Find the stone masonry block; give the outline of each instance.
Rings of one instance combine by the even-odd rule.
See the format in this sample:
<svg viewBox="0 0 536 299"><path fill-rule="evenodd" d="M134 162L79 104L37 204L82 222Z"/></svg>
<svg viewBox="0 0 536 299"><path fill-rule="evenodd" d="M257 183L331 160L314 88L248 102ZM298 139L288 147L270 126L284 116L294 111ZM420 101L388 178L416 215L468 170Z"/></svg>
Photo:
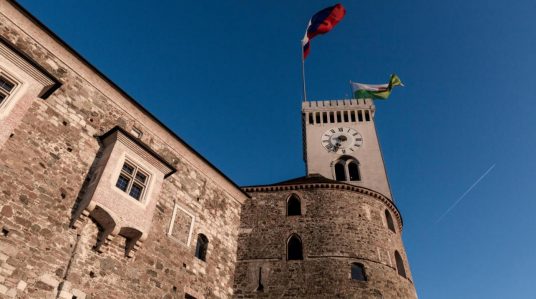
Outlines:
<svg viewBox="0 0 536 299"><path fill-rule="evenodd" d="M77 289L73 289L72 291L72 295L79 299L84 299L86 298L86 294L83 292Z"/></svg>
<svg viewBox="0 0 536 299"><path fill-rule="evenodd" d="M58 287L59 283L54 277L49 274L44 274L38 279L45 284L54 288Z"/></svg>
<svg viewBox="0 0 536 299"><path fill-rule="evenodd" d="M26 289L27 285L27 283L25 281L21 280L17 285L17 289L22 292L23 291Z"/></svg>
<svg viewBox="0 0 536 299"><path fill-rule="evenodd" d="M8 290L8 289L5 285L1 284L0 285L0 294L6 294Z"/></svg>

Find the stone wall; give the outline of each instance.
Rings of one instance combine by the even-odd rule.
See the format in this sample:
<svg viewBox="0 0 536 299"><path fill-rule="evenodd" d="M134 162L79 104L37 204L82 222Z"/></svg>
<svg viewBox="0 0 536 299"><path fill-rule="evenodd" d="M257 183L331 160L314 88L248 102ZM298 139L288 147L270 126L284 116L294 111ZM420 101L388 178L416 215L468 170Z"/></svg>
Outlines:
<svg viewBox="0 0 536 299"><path fill-rule="evenodd" d="M35 98L23 118L0 149L0 280L0 298L184 298L185 292L197 298L222 298L231 297L241 203L246 196L203 160L163 128L153 118L108 84L97 74L85 75L89 68L7 1L0 1L0 35L58 79L63 85L46 100ZM99 252L93 249L101 228L89 217L72 219L73 213L87 183L95 173L94 169L101 146L96 137L119 125L129 133L134 126L143 132L142 141L178 170L164 181L154 213L148 237L132 257L125 256L125 238L112 235ZM194 216L190 242L168 236L172 215L176 205ZM196 237L201 232L210 239L206 263L194 257ZM78 220L77 229L69 226L74 220Z"/></svg>
<svg viewBox="0 0 536 299"><path fill-rule="evenodd" d="M251 192L252 199L244 205L239 240L237 272L235 276L236 298L269 298L278 297L321 298L417 298L413 284L400 233L401 224L395 216L395 211L379 198L354 191L334 189L335 185L328 187L319 185L298 188L296 191L285 190ZM303 260L287 260L286 251L288 237L292 234L298 234L303 242ZM302 216L286 216L287 199L295 193L301 200ZM351 263L360 263L364 265L367 282L352 280L350 275ZM407 278L398 275L394 255L395 250L399 251L404 261ZM388 229L385 217L385 209L390 211L395 222L395 233ZM259 270L261 268L263 292L258 291L259 281Z"/></svg>

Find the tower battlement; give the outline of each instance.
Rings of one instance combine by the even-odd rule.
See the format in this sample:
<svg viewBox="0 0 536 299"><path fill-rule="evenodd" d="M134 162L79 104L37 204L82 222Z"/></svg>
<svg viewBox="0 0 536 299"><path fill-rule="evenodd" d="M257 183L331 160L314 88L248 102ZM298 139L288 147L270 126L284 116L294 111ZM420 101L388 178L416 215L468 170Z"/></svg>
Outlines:
<svg viewBox="0 0 536 299"><path fill-rule="evenodd" d="M308 111L321 109L324 110L338 110L342 108L345 109L351 108L362 109L369 109L374 110L374 104L372 99L340 99L338 100L330 100L310 101L302 102L302 111Z"/></svg>

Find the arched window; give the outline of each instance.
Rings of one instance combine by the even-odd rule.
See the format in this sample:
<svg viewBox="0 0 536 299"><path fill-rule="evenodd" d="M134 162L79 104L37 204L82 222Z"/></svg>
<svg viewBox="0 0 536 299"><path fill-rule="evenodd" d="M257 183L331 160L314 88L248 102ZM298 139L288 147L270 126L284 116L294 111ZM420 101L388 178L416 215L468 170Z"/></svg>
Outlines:
<svg viewBox="0 0 536 299"><path fill-rule="evenodd" d="M292 235L289 239L287 245L287 259L290 260L303 260L302 244L301 240L298 235Z"/></svg>
<svg viewBox="0 0 536 299"><path fill-rule="evenodd" d="M335 177L337 181L346 181L346 176L344 163L339 162L335 164Z"/></svg>
<svg viewBox="0 0 536 299"><path fill-rule="evenodd" d="M195 256L199 259L203 261L206 261L206 256L208 247L208 243L209 243L208 239L205 235L201 234L199 234L197 239L197 243L196 247Z"/></svg>
<svg viewBox="0 0 536 299"><path fill-rule="evenodd" d="M348 170L350 181L360 181L360 176L358 164L356 161L350 161L348 164Z"/></svg>
<svg viewBox="0 0 536 299"><path fill-rule="evenodd" d="M366 277L363 264L358 263L352 263L351 266L351 278L352 280L365 281L367 280Z"/></svg>
<svg viewBox="0 0 536 299"><path fill-rule="evenodd" d="M298 196L294 194L292 194L288 200L287 205L287 215L290 216L294 216L301 215L301 204L300 200Z"/></svg>
<svg viewBox="0 0 536 299"><path fill-rule="evenodd" d="M406 274L405 270L404 263L401 256L398 251L395 251L395 257L397 269L398 274L401 276L406 278Z"/></svg>
<svg viewBox="0 0 536 299"><path fill-rule="evenodd" d="M396 233L396 232L393 220L389 211L387 210L385 210L385 216L387 223L388 228L393 232Z"/></svg>

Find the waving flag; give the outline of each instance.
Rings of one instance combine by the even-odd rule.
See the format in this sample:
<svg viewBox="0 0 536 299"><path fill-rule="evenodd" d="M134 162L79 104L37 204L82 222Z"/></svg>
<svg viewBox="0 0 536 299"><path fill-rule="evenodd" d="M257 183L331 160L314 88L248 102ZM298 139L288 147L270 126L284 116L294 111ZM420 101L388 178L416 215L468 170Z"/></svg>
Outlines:
<svg viewBox="0 0 536 299"><path fill-rule="evenodd" d="M389 96L393 87L396 86L404 86L399 78L396 74L392 74L390 80L389 84L374 85L350 82L355 98L358 99L368 98L373 99L387 99Z"/></svg>
<svg viewBox="0 0 536 299"><path fill-rule="evenodd" d="M346 12L345 8L340 4L335 5L324 9L320 11L313 16L309 22L305 35L302 41L303 53L303 61L307 57L310 51L310 40L319 35L324 34L328 32L334 28L343 18Z"/></svg>

